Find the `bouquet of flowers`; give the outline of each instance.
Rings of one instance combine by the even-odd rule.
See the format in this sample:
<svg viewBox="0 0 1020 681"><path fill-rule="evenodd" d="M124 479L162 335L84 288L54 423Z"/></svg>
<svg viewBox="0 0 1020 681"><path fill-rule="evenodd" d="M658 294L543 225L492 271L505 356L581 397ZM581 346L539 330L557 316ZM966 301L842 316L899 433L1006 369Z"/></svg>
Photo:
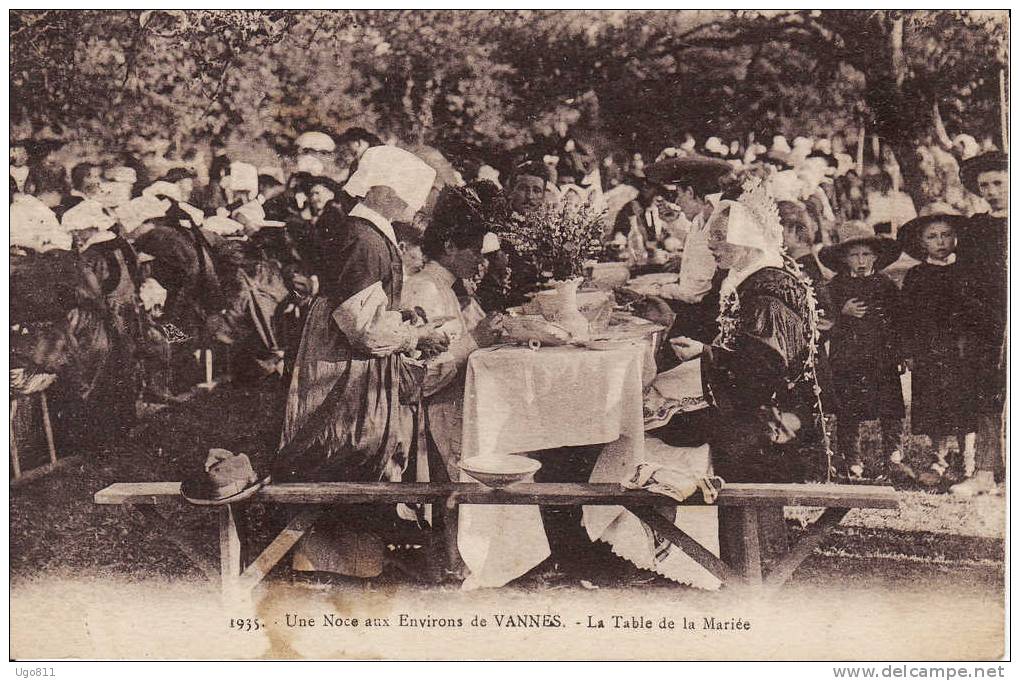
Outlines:
<svg viewBox="0 0 1020 681"><path fill-rule="evenodd" d="M536 289L542 282L550 280L564 280L583 275L585 261L597 259L602 252L603 215L586 206L565 209L558 206L548 206L524 215L514 213L509 215L498 231L507 264L499 279L499 307L508 307L525 301L525 294Z"/></svg>
<svg viewBox="0 0 1020 681"><path fill-rule="evenodd" d="M519 220L511 220L500 237L516 253L519 264L524 264L552 279L563 280L583 275L583 262L598 258L602 251L603 216L586 206L570 209L551 206L528 214Z"/></svg>

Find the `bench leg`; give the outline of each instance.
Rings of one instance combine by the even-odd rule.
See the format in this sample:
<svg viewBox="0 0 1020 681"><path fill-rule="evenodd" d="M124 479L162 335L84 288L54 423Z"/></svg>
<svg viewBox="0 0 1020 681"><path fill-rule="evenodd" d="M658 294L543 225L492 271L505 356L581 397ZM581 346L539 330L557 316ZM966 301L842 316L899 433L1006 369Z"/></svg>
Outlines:
<svg viewBox="0 0 1020 681"><path fill-rule="evenodd" d="M765 580L765 587L772 592L782 586L793 574L799 566L821 543L824 539L841 521L850 509L832 508L827 508L819 519L812 524L804 537L800 539L794 547L773 566Z"/></svg>
<svg viewBox="0 0 1020 681"><path fill-rule="evenodd" d="M57 459L54 437L46 393L44 390L40 395L43 425L51 464L57 464Z"/></svg>
<svg viewBox="0 0 1020 681"><path fill-rule="evenodd" d="M736 581L741 576L699 543L680 529L669 519L653 507L632 505L624 507L644 522L653 530L680 548L690 557L724 583Z"/></svg>
<svg viewBox="0 0 1020 681"><path fill-rule="evenodd" d="M167 519L154 506L129 504L123 507L128 514L136 514L140 525L148 532L154 529L158 530L158 539L170 542L183 554L210 580L214 580L217 576L218 571L214 561L201 546L174 528L167 526Z"/></svg>
<svg viewBox="0 0 1020 681"><path fill-rule="evenodd" d="M10 450L11 461L14 479L17 480L21 477L21 469L16 437L15 432L15 424L18 408L18 399L12 399L10 403L10 422L9 426Z"/></svg>
<svg viewBox="0 0 1020 681"><path fill-rule="evenodd" d="M720 554L723 560L752 587L759 587L762 583L761 546L760 542L758 510L753 507L733 507L719 507Z"/></svg>
<svg viewBox="0 0 1020 681"><path fill-rule="evenodd" d="M294 545L309 531L324 509L320 507L312 507L307 510L303 510L289 521L285 527L261 553L241 574L238 585L238 590L243 593L248 593L283 559Z"/></svg>
<svg viewBox="0 0 1020 681"><path fill-rule="evenodd" d="M232 597L236 594L239 578L242 572L241 540L237 525L237 510L230 503L221 507L220 511L219 528L220 562L220 574L222 582L222 590L225 597Z"/></svg>
<svg viewBox="0 0 1020 681"><path fill-rule="evenodd" d="M759 522L759 540L763 566L767 567L787 554L790 548L788 533L784 516L783 506L771 505L756 508Z"/></svg>

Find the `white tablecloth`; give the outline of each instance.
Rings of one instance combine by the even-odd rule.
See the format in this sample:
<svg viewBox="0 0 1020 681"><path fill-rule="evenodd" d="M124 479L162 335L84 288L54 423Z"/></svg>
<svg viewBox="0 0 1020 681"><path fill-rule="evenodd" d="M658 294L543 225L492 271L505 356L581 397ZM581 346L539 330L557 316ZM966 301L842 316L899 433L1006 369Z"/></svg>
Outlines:
<svg viewBox="0 0 1020 681"><path fill-rule="evenodd" d="M516 453L574 445L615 443L604 449L590 481L596 482L620 482L625 472L643 460L642 370L647 351L646 344L642 343L606 350L589 350L567 347L534 349L506 347L477 351L470 357L467 369L464 405L462 457ZM467 506L461 506L458 546L470 573L463 588L501 586L522 575L549 556L549 547L538 506ZM584 525L596 540L622 511L621 507L586 507Z"/></svg>

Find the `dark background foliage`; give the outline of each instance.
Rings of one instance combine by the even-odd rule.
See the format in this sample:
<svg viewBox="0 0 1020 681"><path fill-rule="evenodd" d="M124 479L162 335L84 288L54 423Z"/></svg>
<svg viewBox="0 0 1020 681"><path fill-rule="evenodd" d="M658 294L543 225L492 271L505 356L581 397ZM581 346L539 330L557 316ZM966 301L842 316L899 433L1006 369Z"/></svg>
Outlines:
<svg viewBox="0 0 1020 681"><path fill-rule="evenodd" d="M134 135L161 135L186 144L220 132L276 145L313 126L338 131L356 124L405 141L448 147L510 149L567 126L602 152L656 151L681 140L684 133L746 139L747 135L851 133L862 127L901 150L930 134L939 117L950 133L999 136L999 80L1008 62L1008 16L1005 12L897 11L463 11L115 11L19 10L10 12L11 115L16 136L49 132L110 145Z"/></svg>

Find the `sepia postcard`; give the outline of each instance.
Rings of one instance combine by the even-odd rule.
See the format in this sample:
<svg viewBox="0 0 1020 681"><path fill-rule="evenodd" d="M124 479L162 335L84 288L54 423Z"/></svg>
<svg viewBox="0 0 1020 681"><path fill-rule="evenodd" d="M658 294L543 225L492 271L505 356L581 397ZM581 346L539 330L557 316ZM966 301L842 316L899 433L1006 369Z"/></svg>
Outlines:
<svg viewBox="0 0 1020 681"><path fill-rule="evenodd" d="M1010 18L1008 10L566 10L18 9L9 11L10 658L20 676L56 676L41 660L484 660L831 661L834 676L949 677L940 662L968 663L956 676L1002 676L1009 649L1006 581Z"/></svg>

